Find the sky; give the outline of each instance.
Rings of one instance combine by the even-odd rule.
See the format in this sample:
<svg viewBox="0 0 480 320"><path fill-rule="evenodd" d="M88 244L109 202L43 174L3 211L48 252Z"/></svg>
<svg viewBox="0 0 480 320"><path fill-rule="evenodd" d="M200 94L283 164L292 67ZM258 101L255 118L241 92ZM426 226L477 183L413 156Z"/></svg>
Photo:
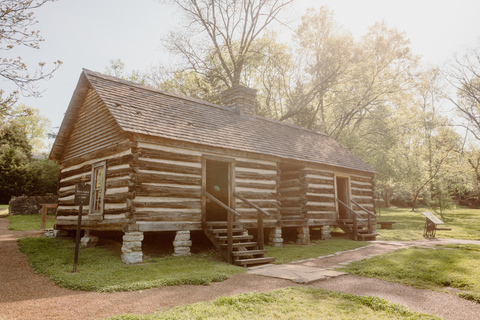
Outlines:
<svg viewBox="0 0 480 320"><path fill-rule="evenodd" d="M43 61L47 63L46 68L51 67L56 60L60 60L64 63L55 73L52 79L39 83L39 87L43 92L41 98L27 98L21 97L20 102L40 110L41 114L50 119L54 127L60 126L69 103L83 68L104 73L111 59L119 59L124 62L127 70L144 70L153 65L172 63L172 59L162 47L162 41L169 32L178 28L181 17L181 13L165 0L61 0L44 5L34 13L39 23L34 27L39 30L44 39L39 50L29 49L13 50L7 54L22 57L31 67ZM334 11L335 20L357 38L366 33L367 29L377 21L384 20L388 26L404 32L411 41L411 48L414 53L421 56L425 65L441 65L456 53L460 54L467 48L480 45L480 1L475 0L294 0L294 4L284 14L284 18L288 19L290 28L294 29L307 8L317 8L325 4ZM1 87L8 90L12 88L7 82L0 80ZM284 41L288 41L288 35L284 35Z"/></svg>

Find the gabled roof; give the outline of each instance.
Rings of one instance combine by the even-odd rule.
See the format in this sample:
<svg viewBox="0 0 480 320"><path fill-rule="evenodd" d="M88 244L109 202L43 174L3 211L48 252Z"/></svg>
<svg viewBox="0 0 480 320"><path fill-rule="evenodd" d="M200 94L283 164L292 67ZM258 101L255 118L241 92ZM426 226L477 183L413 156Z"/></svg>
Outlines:
<svg viewBox="0 0 480 320"><path fill-rule="evenodd" d="M243 116L226 107L170 93L84 69L50 155L52 159L59 160L67 142L71 125L82 103L82 96L87 92L86 88L90 85L102 100L122 130L126 132L135 133L204 145L262 154L287 159L304 161L369 172L376 171L328 135L258 116Z"/></svg>

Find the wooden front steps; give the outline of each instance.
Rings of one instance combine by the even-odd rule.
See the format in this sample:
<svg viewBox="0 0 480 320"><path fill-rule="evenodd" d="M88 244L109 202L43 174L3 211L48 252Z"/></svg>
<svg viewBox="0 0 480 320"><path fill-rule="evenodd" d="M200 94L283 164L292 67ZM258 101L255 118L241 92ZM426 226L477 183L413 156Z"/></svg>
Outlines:
<svg viewBox="0 0 480 320"><path fill-rule="evenodd" d="M267 264L272 262L276 259L272 257L266 257L267 250L257 250L258 244L259 243L252 241L253 236L246 233L247 231L242 224L235 222L233 225L233 250L231 259L233 264L245 267L256 265ZM206 235L228 262L230 260L228 256L227 245L227 221L206 221L204 224L204 230Z"/></svg>
<svg viewBox="0 0 480 320"><path fill-rule="evenodd" d="M379 234L374 231L373 233L369 233L368 228L368 219L357 219L357 241L371 241L376 240L376 238ZM353 219L337 219L337 224L339 228L340 228L348 235L353 239L354 238L353 225Z"/></svg>

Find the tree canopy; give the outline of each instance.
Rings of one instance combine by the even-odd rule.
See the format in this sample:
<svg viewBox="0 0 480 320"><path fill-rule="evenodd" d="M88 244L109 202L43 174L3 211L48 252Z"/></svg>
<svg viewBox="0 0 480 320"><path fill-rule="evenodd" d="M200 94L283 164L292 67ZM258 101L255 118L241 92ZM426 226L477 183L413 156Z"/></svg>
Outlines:
<svg viewBox="0 0 480 320"><path fill-rule="evenodd" d="M381 22L374 23L363 36L357 39L337 24L332 10L327 7L308 10L297 27L291 29L293 43L287 44L280 42L276 32L280 13L288 7L291 1L269 0L242 0L229 2L213 0L173 0L185 15L184 28L171 34L167 41L168 48L184 61L172 72L167 72L168 68L161 65L146 72L133 71L129 74L124 72L125 66L119 61L112 61L110 72L151 86L220 104L220 91L239 83L257 89L257 114L326 133L336 139L376 169L376 187L387 205L393 202L415 208L419 203L437 208L446 206L445 199L470 193L479 196L480 175L479 152L469 146L456 130L452 119L442 115L443 105L448 101L453 102L465 121L464 125L480 140L480 54L478 49L469 50L463 57L455 59L447 69L423 66L420 58L412 52L407 35ZM456 91L454 95L446 95L452 86Z"/></svg>
<svg viewBox="0 0 480 320"><path fill-rule="evenodd" d="M37 22L34 15L34 10L53 0L0 0L0 50L7 51L15 51L16 48L21 46L36 49L40 49L40 44L43 40L38 29L36 31L33 27ZM0 88L0 115L7 114L12 105L17 101L17 96L19 92L28 96L39 96L40 93L37 88L36 83L41 80L49 79L62 62L58 60L54 64L53 68L47 71L44 69L46 62L39 62L33 73L20 56L13 58L1 58L0 69L0 77L10 82L14 83L17 89L11 92L6 92Z"/></svg>

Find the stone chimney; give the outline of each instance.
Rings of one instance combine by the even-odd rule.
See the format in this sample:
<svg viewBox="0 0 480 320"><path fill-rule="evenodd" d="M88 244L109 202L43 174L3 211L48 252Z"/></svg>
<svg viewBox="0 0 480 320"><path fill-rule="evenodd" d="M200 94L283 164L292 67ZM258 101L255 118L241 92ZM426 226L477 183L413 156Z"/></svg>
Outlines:
<svg viewBox="0 0 480 320"><path fill-rule="evenodd" d="M221 97L224 105L233 109L241 115L251 116L255 115L255 103L257 90L246 87L244 86L238 85L221 92Z"/></svg>

